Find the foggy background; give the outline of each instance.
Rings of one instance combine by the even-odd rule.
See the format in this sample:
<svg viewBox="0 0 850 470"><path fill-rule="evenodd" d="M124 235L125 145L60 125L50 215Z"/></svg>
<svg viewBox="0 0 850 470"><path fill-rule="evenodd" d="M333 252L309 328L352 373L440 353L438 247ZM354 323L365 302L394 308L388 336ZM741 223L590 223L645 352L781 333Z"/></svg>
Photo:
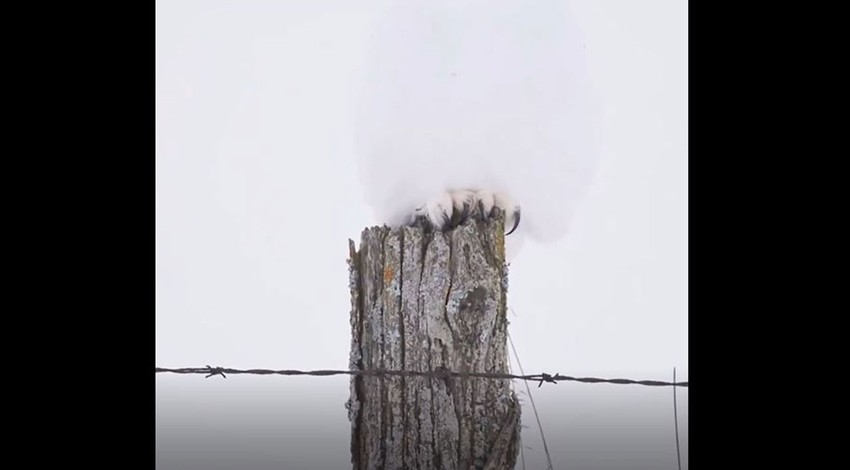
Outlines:
<svg viewBox="0 0 850 470"><path fill-rule="evenodd" d="M156 48L156 366L164 367L224 366L238 368L347 369L350 338L347 245L365 226L380 223L365 203L354 154L354 112L370 24L383 1L157 1ZM687 300L687 1L573 0L570 4L585 43L589 74L601 101L599 171L567 234L556 244L538 245L529 239L510 267L509 329L526 373L559 372L567 375L667 380L676 366L679 380L688 380ZM158 468L349 468L348 377L294 377L230 376L226 379L157 374L156 435ZM617 385L563 383L532 388L555 468L676 468L671 389ZM523 409L525 456L527 468L545 468L545 458L531 407ZM687 468L688 391L678 388L679 420L683 468Z"/></svg>

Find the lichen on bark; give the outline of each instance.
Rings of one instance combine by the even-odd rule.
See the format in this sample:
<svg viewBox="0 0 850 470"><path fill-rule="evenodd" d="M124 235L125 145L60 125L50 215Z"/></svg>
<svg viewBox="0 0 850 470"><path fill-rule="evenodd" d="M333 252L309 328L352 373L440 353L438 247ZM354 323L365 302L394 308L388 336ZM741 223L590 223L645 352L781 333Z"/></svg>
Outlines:
<svg viewBox="0 0 850 470"><path fill-rule="evenodd" d="M351 342L350 367L354 370L382 370L480 372L508 373L509 369L507 352L506 277L503 218L499 217L485 222L471 220L452 230L431 232L419 227L370 227L363 231L358 252L350 240ZM355 375L351 381L351 395L347 405L352 426L351 451L354 469L434 468L449 469L513 468L519 452L520 407L509 380L500 379Z"/></svg>

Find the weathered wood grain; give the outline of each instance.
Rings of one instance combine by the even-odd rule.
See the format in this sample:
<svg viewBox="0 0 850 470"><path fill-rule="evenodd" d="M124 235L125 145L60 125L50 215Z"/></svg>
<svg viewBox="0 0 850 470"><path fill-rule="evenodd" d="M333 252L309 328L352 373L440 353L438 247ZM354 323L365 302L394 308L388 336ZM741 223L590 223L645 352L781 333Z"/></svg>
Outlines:
<svg viewBox="0 0 850 470"><path fill-rule="evenodd" d="M418 227L371 227L363 231L358 252L350 240L351 342L350 368L362 370L379 369L421 371L508 372L506 303L507 271L504 260L504 226L501 217L485 222L470 221L449 232L430 232ZM471 378L352 376L351 397L347 405L352 426L351 452L354 469L425 469L514 468L519 451L520 407L509 380Z"/></svg>

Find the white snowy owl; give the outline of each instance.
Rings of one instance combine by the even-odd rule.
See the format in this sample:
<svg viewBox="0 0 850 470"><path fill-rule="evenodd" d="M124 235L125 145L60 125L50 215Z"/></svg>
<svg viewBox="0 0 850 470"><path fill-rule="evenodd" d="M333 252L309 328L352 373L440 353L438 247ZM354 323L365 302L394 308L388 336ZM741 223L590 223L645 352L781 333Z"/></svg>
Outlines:
<svg viewBox="0 0 850 470"><path fill-rule="evenodd" d="M595 159L591 100L580 34L570 22L569 12L559 0L406 0L393 3L374 21L357 115L357 156L367 201L384 224L426 223L439 230L451 229L468 217L490 217L496 207L504 214L506 232L547 242L563 236L593 173Z"/></svg>
<svg viewBox="0 0 850 470"><path fill-rule="evenodd" d="M411 225L420 224L432 229L443 230L453 229L470 219L484 220L502 214L505 219L506 236L512 234L519 225L521 213L520 206L514 202L510 195L503 193L496 193L486 190L467 190L453 190L440 193L434 198L415 208L410 215L407 223Z"/></svg>

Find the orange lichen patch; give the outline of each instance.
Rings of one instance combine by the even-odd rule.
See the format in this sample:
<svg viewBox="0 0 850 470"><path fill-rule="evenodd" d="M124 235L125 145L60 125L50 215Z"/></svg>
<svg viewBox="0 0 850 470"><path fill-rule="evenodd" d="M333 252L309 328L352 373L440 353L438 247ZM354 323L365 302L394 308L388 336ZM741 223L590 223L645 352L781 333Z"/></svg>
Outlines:
<svg viewBox="0 0 850 470"><path fill-rule="evenodd" d="M385 283L389 283L392 279L394 275L394 273L391 267L386 267L384 270L384 281Z"/></svg>
<svg viewBox="0 0 850 470"><path fill-rule="evenodd" d="M504 261L505 257L505 241L504 218L500 218L495 225L497 225L495 230L496 236L495 244L497 256L499 257L500 261Z"/></svg>

